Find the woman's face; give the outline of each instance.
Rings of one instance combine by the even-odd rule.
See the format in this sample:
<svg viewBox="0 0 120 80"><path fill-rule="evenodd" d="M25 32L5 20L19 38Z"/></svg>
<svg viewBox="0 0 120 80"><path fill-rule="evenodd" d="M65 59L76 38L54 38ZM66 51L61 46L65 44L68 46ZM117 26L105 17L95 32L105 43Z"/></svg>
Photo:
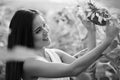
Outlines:
<svg viewBox="0 0 120 80"><path fill-rule="evenodd" d="M44 17L42 17L38 15L37 15L33 21L33 29L34 43L36 48L42 48L49 45L50 43L50 39L48 33L49 31L48 26L43 18Z"/></svg>

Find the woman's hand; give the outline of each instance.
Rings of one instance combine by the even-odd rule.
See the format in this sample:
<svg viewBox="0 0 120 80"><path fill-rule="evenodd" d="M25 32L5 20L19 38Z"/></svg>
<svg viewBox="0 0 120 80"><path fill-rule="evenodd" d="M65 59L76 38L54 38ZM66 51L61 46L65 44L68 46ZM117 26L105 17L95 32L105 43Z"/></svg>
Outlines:
<svg viewBox="0 0 120 80"><path fill-rule="evenodd" d="M117 36L119 32L119 28L118 27L120 26L116 20L112 19L111 20L107 22L106 29L106 39L108 39L112 40Z"/></svg>
<svg viewBox="0 0 120 80"><path fill-rule="evenodd" d="M38 57L38 56L34 54L34 50L23 47L17 47L12 50L0 50L0 61L6 62L12 60L24 61L25 60L29 58L33 58Z"/></svg>
<svg viewBox="0 0 120 80"><path fill-rule="evenodd" d="M113 40L110 46L109 46L111 50L115 49L117 47L118 43L118 41L117 40Z"/></svg>
<svg viewBox="0 0 120 80"><path fill-rule="evenodd" d="M35 54L34 50L24 47L19 47L19 46L15 48L11 51L10 59L11 59L15 60L13 59L18 60L22 60L22 61L27 59L28 58L32 58L39 57Z"/></svg>
<svg viewBox="0 0 120 80"><path fill-rule="evenodd" d="M95 24L94 24L90 21L86 19L88 18L84 19L81 17L83 16L79 16L80 19L82 23L86 28L88 32L87 35L86 39L87 41L87 45L88 51L89 51L96 47L96 29Z"/></svg>
<svg viewBox="0 0 120 80"><path fill-rule="evenodd" d="M83 25L85 26L87 30L91 32L95 32L96 30L95 24L94 24L90 21L87 20L85 21L86 20L82 21Z"/></svg>
<svg viewBox="0 0 120 80"><path fill-rule="evenodd" d="M96 31L95 23L94 25L90 20L84 19L80 16L79 17L82 23L86 28L87 30L92 32L95 31Z"/></svg>

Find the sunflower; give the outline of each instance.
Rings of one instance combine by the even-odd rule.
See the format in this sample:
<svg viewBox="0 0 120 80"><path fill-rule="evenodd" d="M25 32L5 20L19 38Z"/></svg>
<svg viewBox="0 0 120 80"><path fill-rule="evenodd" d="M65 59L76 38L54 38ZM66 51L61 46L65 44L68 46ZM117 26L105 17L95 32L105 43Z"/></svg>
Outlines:
<svg viewBox="0 0 120 80"><path fill-rule="evenodd" d="M85 13L88 19L92 22L97 25L103 26L106 25L107 20L110 18L110 15L107 9L103 8L98 8L94 5L91 3L87 3L87 7L88 6L85 11Z"/></svg>

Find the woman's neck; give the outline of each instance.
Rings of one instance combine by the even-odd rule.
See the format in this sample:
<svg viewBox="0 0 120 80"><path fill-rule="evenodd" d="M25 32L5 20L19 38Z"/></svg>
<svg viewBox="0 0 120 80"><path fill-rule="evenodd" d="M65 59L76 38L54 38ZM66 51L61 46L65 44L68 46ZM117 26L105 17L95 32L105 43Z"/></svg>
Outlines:
<svg viewBox="0 0 120 80"><path fill-rule="evenodd" d="M39 49L35 49L35 54L36 54L42 57L45 57L45 48L37 48Z"/></svg>

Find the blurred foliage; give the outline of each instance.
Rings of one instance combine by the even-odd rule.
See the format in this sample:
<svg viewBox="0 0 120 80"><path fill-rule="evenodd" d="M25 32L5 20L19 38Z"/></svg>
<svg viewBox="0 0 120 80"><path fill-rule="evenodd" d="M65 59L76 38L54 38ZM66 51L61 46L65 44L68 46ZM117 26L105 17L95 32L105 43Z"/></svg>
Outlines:
<svg viewBox="0 0 120 80"><path fill-rule="evenodd" d="M51 32L50 35L52 40L52 44L49 46L51 47L62 49L62 50L67 52L72 55L81 50L87 47L86 39L87 33L87 32L86 28L82 25L81 21L77 15L78 15L76 11L76 6L74 7L66 7L61 10L55 12L51 14L48 13L47 18L46 16L49 25L50 25ZM97 35L96 33L97 39L97 43L101 42L101 41L105 36L103 27L99 26L96 26L97 30Z"/></svg>
<svg viewBox="0 0 120 80"><path fill-rule="evenodd" d="M80 20L77 16L77 8L76 6L74 7L66 7L61 10L51 12L53 13L51 14L50 12L46 12L42 10L39 10L45 18L47 22L50 27L50 32L51 42L52 42L50 46L48 47L53 48L57 48L67 52L72 55L81 50L85 48L86 48L86 44L87 44L85 40L84 39L86 36L87 32L86 28L82 25ZM5 1L3 0L3 3L1 1L1 5L2 4L4 4L0 6L0 27L5 27L7 30L9 26L9 23L14 13L17 9L20 9L20 7L16 8L14 8L5 4ZM102 27L98 27L97 33L96 36L97 34L97 39L100 43L101 39L103 39L104 35L104 33L102 29Z"/></svg>

